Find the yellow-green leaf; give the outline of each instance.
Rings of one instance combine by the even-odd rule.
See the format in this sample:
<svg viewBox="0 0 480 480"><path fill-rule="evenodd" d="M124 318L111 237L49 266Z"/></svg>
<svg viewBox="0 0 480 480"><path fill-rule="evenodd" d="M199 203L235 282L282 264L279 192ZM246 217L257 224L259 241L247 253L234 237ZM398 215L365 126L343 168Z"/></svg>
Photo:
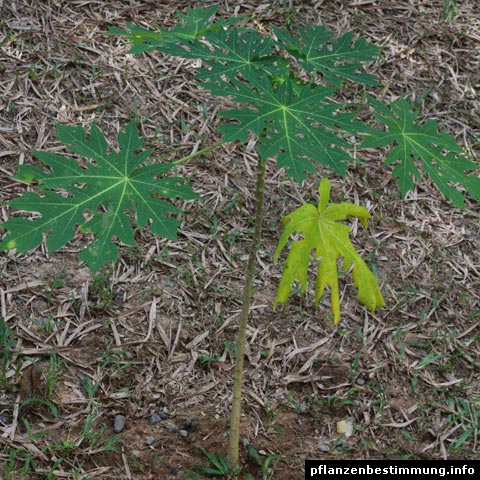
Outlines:
<svg viewBox="0 0 480 480"><path fill-rule="evenodd" d="M355 216L366 227L370 215L364 207L344 202L337 204L328 204L330 197L330 183L325 177L321 182L319 188L320 199L317 207L311 204L305 204L287 216L283 218L284 231L279 241L274 258L275 262L279 260L280 253L294 233L301 234L303 238L292 242L275 300L275 304L286 302L296 281L300 282L302 294L306 291L308 269L311 251L314 251L314 260L319 260L315 290L315 302L317 307L326 287L330 288L334 324L340 321L340 307L337 262L338 258L343 258L343 268L347 273L353 265L352 273L354 282L358 289L357 298L372 312L378 307L385 305L376 278L352 245L349 238L350 228L341 221Z"/></svg>

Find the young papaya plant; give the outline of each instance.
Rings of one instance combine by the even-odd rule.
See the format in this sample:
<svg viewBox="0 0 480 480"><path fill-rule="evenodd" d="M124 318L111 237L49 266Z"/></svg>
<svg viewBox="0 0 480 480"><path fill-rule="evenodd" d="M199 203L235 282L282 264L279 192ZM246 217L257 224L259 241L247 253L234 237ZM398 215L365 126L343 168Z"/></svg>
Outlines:
<svg viewBox="0 0 480 480"><path fill-rule="evenodd" d="M389 149L384 165L395 165L391 176L397 179L401 193L405 195L423 175L428 175L443 194L456 206L463 208L465 192L480 200L480 179L471 172L479 166L467 157L451 135L440 131L436 121L418 122L414 107L404 98L387 105L370 96L367 104L363 101L340 102L338 94L346 82L356 82L372 89L378 84L377 79L364 71L364 63L374 60L379 54L378 48L352 33L337 37L320 25L299 26L292 30L279 28L263 29L248 26L248 17L213 20L217 7L188 9L178 16L182 19L172 28L153 31L133 25L124 30L113 28L109 32L127 39L132 45L129 52L137 54L158 49L167 55L203 60L193 78L216 97L228 97L239 106L220 113L225 122L218 127L224 142L246 142L250 135L256 135L258 153L255 227L246 269L242 308L239 323L228 455L229 468L238 468L241 394L246 333L255 269L255 260L261 237L266 164L271 159L299 184L321 164L343 176L353 161L348 152L358 148L380 147ZM149 162L150 151L138 151L143 143L132 123L119 136L120 150L111 150L97 126L91 126L89 139L82 128L58 126L58 137L72 152L95 161L82 168L76 160L45 152L33 152L50 171L23 165L15 178L26 183L35 182L41 196L31 192L10 202L12 207L42 215L35 218L13 217L1 226L9 232L0 247L25 252L39 245L45 236L49 251L54 251L73 238L77 224L82 232L95 234L96 238L81 255L94 272L118 256L114 238L127 245L134 242L131 226L144 227L150 220L153 233L169 238L175 235L178 222L173 216L180 212L175 206L157 197L192 199L195 195L180 177L167 177L175 165ZM384 304L376 279L356 252L348 238L349 228L341 222L355 216L365 225L369 216L363 207L344 203L327 205L330 199L330 183L324 178L320 183L318 206L303 205L284 219L285 229L275 254L276 261L294 232L303 237L293 242L285 266L275 303L286 302L294 282L298 281L305 291L310 253L319 261L315 293L317 304L326 287L330 288L334 323L340 319L337 260L342 257L345 271L351 270L360 301L371 310ZM373 117L367 122L361 120L368 108ZM219 144L206 147L195 155L202 154ZM189 160L190 156L179 160L176 164Z"/></svg>
<svg viewBox="0 0 480 480"><path fill-rule="evenodd" d="M347 105L335 101L335 93L346 80L372 86L378 85L377 78L363 71L363 64L378 57L379 49L351 32L337 38L323 26L315 25L298 26L295 31L277 28L265 32L243 26L242 18L212 22L217 7L204 9L187 9L186 14L179 14L182 20L170 30L160 29L155 32L129 25L127 30L112 29L111 33L122 36L132 43L130 53L140 53L158 49L169 55L202 60L202 66L197 70L196 79L216 96L228 96L239 104L239 108L222 112L221 116L229 121L219 126L225 142L235 141L246 142L250 134L256 134L258 153L255 229L246 269L242 308L239 323L228 453L227 459L231 467L238 467L238 449L240 430L240 414L244 351L256 256L260 241L263 215L265 162L275 157L279 168L285 168L288 175L300 183L306 178L306 172L315 173L317 162L344 176L351 159L347 152L354 144L351 139L364 138L360 148L392 146L384 165L397 164L391 175L398 179L400 191L404 195L414 187L412 178L421 178L422 172L416 167L419 163L445 196L461 209L464 205L464 197L458 186L480 200L480 178L467 174L479 166L468 159L450 134L439 132L436 121L430 120L420 126L414 108L403 98L387 106L371 97L369 101L378 124L368 125L357 119L353 104ZM275 255L275 260L293 232L301 233L304 239L293 243L274 303L285 302L295 281L299 281L305 291L310 251L315 250L314 258L321 258L314 295L317 304L326 286L330 287L334 323L340 319L336 258L343 257L345 271L353 265L353 280L359 288L358 299L371 310L384 304L376 279L355 251L348 238L348 228L339 221L356 215L365 226L369 214L361 207L344 203L328 205L331 184L325 179L320 184L319 206L304 205L284 219L285 228Z"/></svg>

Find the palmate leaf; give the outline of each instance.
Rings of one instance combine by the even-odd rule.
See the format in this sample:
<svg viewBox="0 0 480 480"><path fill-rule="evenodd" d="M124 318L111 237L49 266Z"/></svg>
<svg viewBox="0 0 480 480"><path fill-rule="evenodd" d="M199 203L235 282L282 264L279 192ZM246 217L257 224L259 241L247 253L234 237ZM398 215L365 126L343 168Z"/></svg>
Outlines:
<svg viewBox="0 0 480 480"><path fill-rule="evenodd" d="M223 132L225 141L246 141L251 131L259 137L259 152L263 158L276 157L279 168L285 167L288 174L300 183L306 178L305 172L315 172L314 160L332 169L341 175L345 174L350 157L344 149L352 147L339 133L348 132L352 134L369 131L369 127L354 120L355 114L341 112L342 106L332 102L329 97L333 95L333 90L322 86L299 83L290 78L284 78L277 88L273 88L270 79L262 73L252 72L248 78L248 83L234 79L229 82L208 83L204 85L216 95L230 95L235 101L249 105L242 109L238 109L222 112L221 116L234 122L220 125L219 130Z"/></svg>
<svg viewBox="0 0 480 480"><path fill-rule="evenodd" d="M327 286L331 288L331 306L334 323L338 323L340 319L340 305L338 279L337 260L343 258L344 271L348 272L353 265L352 273L354 282L358 289L358 299L371 311L378 307L384 306L384 300L381 294L376 278L359 255L355 250L349 239L350 227L340 222L351 217L357 217L365 227L370 216L367 210L363 207L343 202L339 204L331 204L327 206L330 199L330 182L324 177L319 186L320 201L317 208L311 204L305 204L287 216L283 218L284 231L279 241L273 260L277 263L281 252L294 233L301 234L303 238L293 242L286 260L282 276L275 300L275 304L286 302L296 281L300 282L302 294L307 289L307 277L310 255L313 250L315 260L320 259L315 287L315 303L318 304Z"/></svg>
<svg viewBox="0 0 480 480"><path fill-rule="evenodd" d="M97 238L81 252L80 259L85 261L94 273L107 263L117 260L118 250L114 238L127 245L135 245L131 218L128 211L136 212L135 225L142 228L151 220L150 228L153 233L166 238L175 239L179 221L169 215L181 213L180 209L169 202L156 197L195 199L196 195L182 178L163 176L172 168L171 164L154 163L141 167L151 154L151 150L137 152L143 144L133 120L118 135L119 151L111 150L103 134L94 123L91 127L88 139L82 126L57 126L57 138L65 144L71 152L95 161L83 168L75 159L48 152L38 151L33 153L50 171L29 165L22 165L14 178L27 183L38 182L37 188L41 194L29 192L11 201L10 205L16 209L41 214L33 218L14 217L0 225L9 232L0 245L0 249L16 249L17 253L26 252L38 246L46 234L46 244L50 253L57 250L74 238L76 225L80 225L82 233L92 233Z"/></svg>
<svg viewBox="0 0 480 480"><path fill-rule="evenodd" d="M108 33L125 38L131 42L132 46L128 52L132 54L137 54L161 48L163 50L166 46L178 43L188 46L200 46L197 40L203 37L209 32L222 30L226 26L238 23L244 18L242 16L232 17L227 20L218 20L213 23L213 18L219 6L213 6L206 8L187 8L185 14L179 11L175 12L183 20L177 23L172 29L161 29L154 31L128 23L127 25L128 29L124 30L114 27L110 27ZM183 58L193 58L187 54ZM176 55L173 49L171 54ZM185 53L185 48L182 53Z"/></svg>
<svg viewBox="0 0 480 480"><path fill-rule="evenodd" d="M344 79L372 86L380 85L374 75L361 72L362 62L375 60L379 53L379 48L369 43L362 36L355 40L352 31L337 38L322 25L306 25L298 27L295 37L286 31L281 29L275 29L275 33L290 54L295 56L308 73L319 73L323 76L325 83L339 86Z"/></svg>
<svg viewBox="0 0 480 480"><path fill-rule="evenodd" d="M119 35L132 42L132 46L128 53L139 53L159 49L164 53L182 58L199 59L204 62L204 66L198 69L197 79L205 79L212 80L221 78L226 79L234 78L239 74L245 75L259 67L263 68L268 71L277 72L279 68L272 65L273 61L274 42L271 38L260 35L257 31L246 28L224 29L226 24L237 23L241 21L243 17L234 17L228 21L217 20L214 24L209 22L205 23L205 18L210 18L218 7L212 7L205 13L203 8L193 9L187 9L187 14L182 16L185 20L185 24L179 23L170 30L164 29L152 31L129 23L126 31L115 28L110 28L109 33Z"/></svg>
<svg viewBox="0 0 480 480"><path fill-rule="evenodd" d="M480 200L480 177L465 172L478 169L480 165L467 159L462 148L455 141L453 136L444 132L439 132L437 120L429 120L420 126L417 120L418 114L413 111L412 105L402 98L387 106L372 98L368 101L377 109L374 114L378 121L386 126L386 130L378 129L368 133L360 148L367 148L393 145L385 161L385 165L399 163L393 168L392 176L398 179L399 188L403 196L414 187L413 178L421 178L422 174L416 165L417 161L422 167L423 171L432 179L444 196L450 200L457 207L464 208L464 195L452 183L458 184L475 198Z"/></svg>

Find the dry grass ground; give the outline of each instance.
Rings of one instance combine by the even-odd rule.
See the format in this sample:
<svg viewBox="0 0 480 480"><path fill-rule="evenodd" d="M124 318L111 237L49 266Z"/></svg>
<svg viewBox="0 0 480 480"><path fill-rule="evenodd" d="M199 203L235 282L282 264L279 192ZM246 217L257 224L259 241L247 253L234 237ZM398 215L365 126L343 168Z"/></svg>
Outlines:
<svg viewBox="0 0 480 480"><path fill-rule="evenodd" d="M196 478L190 468L205 461L199 449L225 453L232 377L232 361L242 279L252 226L255 153L253 146L227 145L181 168L204 201L182 205L186 211L178 241L161 241L147 230L137 233L138 249L121 247L121 261L95 279L76 258L86 240L81 237L51 256L42 247L17 258L1 253L0 302L7 329L1 333L0 438L0 477L16 479ZM310 290L305 300L295 295L283 310L273 314L272 302L280 271L271 263L281 216L299 206L301 198L315 198L316 179L296 190L272 162L268 176L266 218L248 338L242 433L259 453L283 455L266 477L242 446L242 464L255 478L302 479L304 458L354 458L479 459L480 387L479 375L480 289L480 205L467 198L465 212L453 208L427 180L402 200L382 163L384 152L377 151L342 179L331 175L333 197L366 205L374 217L368 232L354 228L354 242L380 279L387 306L371 315L358 304L348 275L343 281L342 322L336 329L327 325L328 302L313 310ZM176 10L192 2L122 1L0 1L0 201L8 201L27 189L10 178L19 163L34 162L31 149L62 150L55 138L55 122L88 125L94 120L113 142L117 131L133 116L138 116L141 131L159 158L180 157L218 140L215 130L220 103L192 81L192 62L169 58L157 52L141 56L125 55L128 48L120 38L104 35L109 26L123 27L127 21L149 27L174 25ZM320 22L341 33L353 29L385 49L372 70L382 78L385 88L372 92L391 99L410 92L418 101L425 119L436 115L468 150L480 152L480 6L476 0L454 1L391 0L290 2L220 2L220 14L255 12L264 24L284 22L293 11L292 22ZM35 405L17 417L17 383L32 361L44 371ZM350 419L356 427L350 439L336 433L337 421ZM120 413L127 417L124 431L115 435L112 419ZM1 220L8 219L12 211L2 202ZM152 413L166 417L155 424ZM195 425L184 425L193 416Z"/></svg>

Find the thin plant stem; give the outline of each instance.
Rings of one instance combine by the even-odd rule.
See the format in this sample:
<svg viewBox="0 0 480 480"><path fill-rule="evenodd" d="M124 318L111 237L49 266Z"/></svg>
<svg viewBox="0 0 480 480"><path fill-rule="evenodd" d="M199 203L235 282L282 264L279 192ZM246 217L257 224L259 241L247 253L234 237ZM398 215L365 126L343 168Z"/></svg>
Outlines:
<svg viewBox="0 0 480 480"><path fill-rule="evenodd" d="M229 466L232 470L237 469L239 464L239 449L240 427L241 403L242 394L243 372L246 338L246 334L253 287L253 282L255 274L255 268L256 254L258 250L261 238L263 218L264 191L265 161L259 157L257 170L256 189L256 204L255 227L245 275L245 282L243 290L242 309L240 314L235 363L234 380L232 404L227 462Z"/></svg>
<svg viewBox="0 0 480 480"><path fill-rule="evenodd" d="M188 161L194 158L202 155L211 151L215 149L219 146L225 143L224 141L219 141L215 143L195 152L173 162L174 165L179 165Z"/></svg>

